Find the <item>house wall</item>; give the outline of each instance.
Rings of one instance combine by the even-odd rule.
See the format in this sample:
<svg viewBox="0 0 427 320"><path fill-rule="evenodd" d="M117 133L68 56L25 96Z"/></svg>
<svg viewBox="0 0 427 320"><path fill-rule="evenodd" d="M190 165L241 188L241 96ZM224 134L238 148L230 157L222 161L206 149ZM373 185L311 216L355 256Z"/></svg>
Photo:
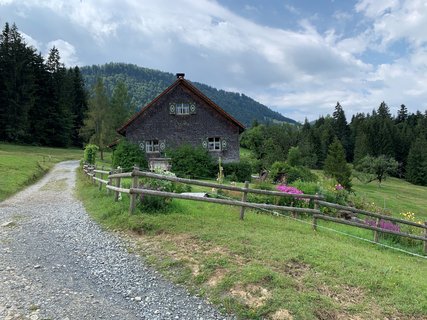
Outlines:
<svg viewBox="0 0 427 320"><path fill-rule="evenodd" d="M177 86L170 92L162 97L153 105L149 108L126 129L126 138L135 143L139 144L149 140L155 140L164 141L166 145L166 153L168 148L174 148L185 143L189 144L195 147L202 147L207 138L212 137L218 137L226 141L227 146L226 150L216 151L209 151L211 155L215 158L221 157L224 162L239 161L239 127L227 119L222 115L185 87L181 86ZM195 102L196 106L196 110L195 114L185 115L180 115L170 114L169 104L172 103L186 103ZM161 153L147 153L148 157L160 157Z"/></svg>

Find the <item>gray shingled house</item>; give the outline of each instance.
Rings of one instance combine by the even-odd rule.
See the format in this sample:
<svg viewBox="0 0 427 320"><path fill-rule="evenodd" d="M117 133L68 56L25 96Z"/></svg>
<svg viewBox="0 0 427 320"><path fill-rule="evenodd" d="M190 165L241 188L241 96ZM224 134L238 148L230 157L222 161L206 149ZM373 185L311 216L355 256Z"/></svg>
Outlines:
<svg viewBox="0 0 427 320"><path fill-rule="evenodd" d="M195 147L201 147L207 149L214 159L221 157L223 162L239 161L239 134L244 131L244 126L207 97L191 83L185 79L183 73L178 73L176 81L152 101L145 106L120 128L117 131L131 142L136 143L144 150L149 160L163 158L167 149L177 147L183 144L189 144Z"/></svg>

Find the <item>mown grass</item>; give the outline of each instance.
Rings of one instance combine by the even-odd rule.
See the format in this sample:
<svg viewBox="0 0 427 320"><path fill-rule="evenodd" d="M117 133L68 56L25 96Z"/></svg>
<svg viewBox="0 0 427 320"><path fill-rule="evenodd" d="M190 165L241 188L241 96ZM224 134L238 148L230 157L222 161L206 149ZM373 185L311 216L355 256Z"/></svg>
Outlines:
<svg viewBox="0 0 427 320"><path fill-rule="evenodd" d="M238 208L205 203L174 200L166 213L128 215L128 197L124 195L122 201L114 203L112 195L107 196L105 190L99 191L79 172L77 192L91 216L108 228L134 231L133 237L138 240L140 252L154 265L175 281L182 283L195 292L208 298L225 311L237 314L240 318L303 319L345 319L349 318L370 319L396 318L401 319L427 319L427 267L426 260L385 249L328 231L313 232L310 225L288 219L247 211L245 222L238 220Z"/></svg>
<svg viewBox="0 0 427 320"><path fill-rule="evenodd" d="M72 149L48 148L44 147L26 146L22 146L0 143L0 201L1 201L37 180L47 172L55 163L66 160L76 160L81 158L83 154L82 150Z"/></svg>

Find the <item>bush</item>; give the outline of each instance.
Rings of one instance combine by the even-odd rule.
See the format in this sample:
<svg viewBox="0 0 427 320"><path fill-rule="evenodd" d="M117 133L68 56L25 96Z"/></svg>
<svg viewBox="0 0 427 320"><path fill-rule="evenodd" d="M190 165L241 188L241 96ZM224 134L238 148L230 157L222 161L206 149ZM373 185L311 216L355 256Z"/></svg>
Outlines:
<svg viewBox="0 0 427 320"><path fill-rule="evenodd" d="M175 149L168 151L168 153L172 159L172 169L175 174L180 177L193 178L211 178L215 176L217 168L215 162L209 154L208 151L202 148L195 148L190 145L183 145Z"/></svg>
<svg viewBox="0 0 427 320"><path fill-rule="evenodd" d="M145 158L145 154L137 145L130 142L126 140L121 140L113 154L113 167L119 166L123 168L128 169L132 168L135 164L142 168L147 168L147 162Z"/></svg>
<svg viewBox="0 0 427 320"><path fill-rule="evenodd" d="M311 172L308 168L297 166L299 167L294 167L285 162L279 162L279 161L272 164L270 171L270 176L273 182L283 182L289 184L299 180L306 182L317 182L317 176Z"/></svg>
<svg viewBox="0 0 427 320"><path fill-rule="evenodd" d="M96 161L96 156L97 152L99 149L99 147L93 144L88 144L85 146L84 153L84 161L87 163L94 165Z"/></svg>
<svg viewBox="0 0 427 320"><path fill-rule="evenodd" d="M222 164L222 165L224 172L226 178L232 181L236 181L241 182L250 181L251 179L251 166L248 162L244 161L227 163Z"/></svg>

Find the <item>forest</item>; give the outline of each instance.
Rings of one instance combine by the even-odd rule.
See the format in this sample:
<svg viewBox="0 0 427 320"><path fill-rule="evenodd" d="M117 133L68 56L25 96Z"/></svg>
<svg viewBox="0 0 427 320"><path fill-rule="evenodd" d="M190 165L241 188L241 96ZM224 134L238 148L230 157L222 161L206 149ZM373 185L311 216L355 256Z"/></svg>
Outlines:
<svg viewBox="0 0 427 320"><path fill-rule="evenodd" d="M315 169L324 169L333 144L337 144L343 155L343 160L353 164L353 168L359 171L378 175L376 171L387 170L391 175L406 179L414 184L427 185L427 111L421 112L409 113L406 106L402 104L396 115L392 115L389 108L385 102L381 102L379 106L370 113L366 114L362 113L355 114L348 123L342 106L338 102L331 116L321 117L312 123L305 121L302 126L282 125L265 125L254 122L251 128L245 131L241 137L241 146L248 148L253 152L257 160L256 165L260 168L268 168L278 161L284 161L291 157L299 165Z"/></svg>
<svg viewBox="0 0 427 320"><path fill-rule="evenodd" d="M6 23L0 37L0 141L60 147L77 146L82 146L83 141L79 133L87 107L87 96L82 76L78 67L66 69L61 62L58 49L53 47L46 59L32 47L26 44L16 26Z"/></svg>

